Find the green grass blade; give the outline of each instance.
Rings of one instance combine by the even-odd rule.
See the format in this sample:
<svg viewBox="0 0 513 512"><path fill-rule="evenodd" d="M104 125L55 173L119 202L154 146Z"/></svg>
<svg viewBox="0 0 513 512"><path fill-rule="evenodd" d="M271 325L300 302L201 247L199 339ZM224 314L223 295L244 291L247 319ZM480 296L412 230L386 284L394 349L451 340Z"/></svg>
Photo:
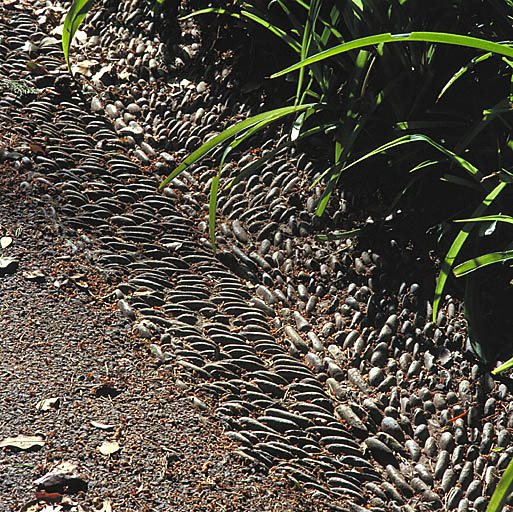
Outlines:
<svg viewBox="0 0 513 512"><path fill-rule="evenodd" d="M404 121L395 123L394 130L409 131L431 130L434 129L446 128L449 126L460 127L466 125L460 122L436 121Z"/></svg>
<svg viewBox="0 0 513 512"><path fill-rule="evenodd" d="M307 58L310 52L310 48L315 32L315 27L322 3L318 0L314 0L308 10L308 14L306 22L303 28L303 35L301 44L300 59L301 61ZM295 103L297 106L301 101L305 71L304 67L299 70L299 77L297 86Z"/></svg>
<svg viewBox="0 0 513 512"><path fill-rule="evenodd" d="M419 133L414 135L408 135L401 137L387 143L373 150L349 164L345 164L343 159L337 164L331 167L316 180L313 185L326 176L330 174L330 179L317 206L316 215L321 216L324 212L333 191L337 183L341 173L362 162L371 157L401 145L413 142L425 142L444 154L457 163L470 174L480 183L483 177L482 173L474 166L471 163L427 137ZM358 132L354 131L353 137L357 136ZM422 166L426 166L430 164L425 162Z"/></svg>
<svg viewBox="0 0 513 512"><path fill-rule="evenodd" d="M440 165L441 161L435 160L431 161L425 161L418 164L409 171L409 173L414 173L422 169L436 165Z"/></svg>
<svg viewBox="0 0 513 512"><path fill-rule="evenodd" d="M488 125L491 122L502 113L512 111L508 98L505 98L500 101L492 108L483 112L483 117L472 126L459 141L454 150L458 154L462 153L471 143Z"/></svg>
<svg viewBox="0 0 513 512"><path fill-rule="evenodd" d="M337 46L319 53L272 75L271 78L275 78L312 64L340 54L354 49L358 49L367 46L383 43L412 42L414 41L421 42L430 42L463 46L494 53L509 57L513 57L513 48L504 44L496 43L479 38L448 33L438 32L411 32L404 34L396 34L386 33L360 38Z"/></svg>
<svg viewBox="0 0 513 512"><path fill-rule="evenodd" d="M462 219L456 220L453 222L485 222L496 221L508 223L513 224L513 217L506 215L491 215L489 216L475 217L467 219Z"/></svg>
<svg viewBox="0 0 513 512"><path fill-rule="evenodd" d="M324 133L328 129L330 125L322 125L317 127L312 128L301 134L294 140L288 140L280 144L275 148L267 153L251 164L246 167L244 171L231 180L223 189L227 189L233 186L252 175L255 172L264 164L275 156L279 152L283 149L294 144L297 140L320 133Z"/></svg>
<svg viewBox="0 0 513 512"><path fill-rule="evenodd" d="M291 47L295 51L299 53L301 50L300 44L291 37L284 31L258 16L248 11L241 11L241 14L245 17L259 24L281 39Z"/></svg>
<svg viewBox="0 0 513 512"><path fill-rule="evenodd" d="M306 120L307 112L303 112L298 115L293 124L290 137L291 141L296 141L299 136L301 132L301 129L305 120Z"/></svg>
<svg viewBox="0 0 513 512"><path fill-rule="evenodd" d="M204 8L179 18L179 20L185 20L197 16L205 14L218 14L227 15L237 19L243 20L245 19L250 20L264 27L273 34L281 39L295 51L299 53L301 49L300 44L291 37L283 30L278 27L273 25L253 12L246 10L241 10L240 13L221 8Z"/></svg>
<svg viewBox="0 0 513 512"><path fill-rule="evenodd" d="M193 12L184 16L178 18L179 21L183 21L200 15L207 14L223 14L231 16L240 19L240 14L231 12L226 9L216 8L204 8L206 9L201 9Z"/></svg>
<svg viewBox="0 0 513 512"><path fill-rule="evenodd" d="M62 36L62 46L65 59L69 70L70 70L69 53L70 47L74 36L79 27L86 15L92 7L94 3L94 0L74 0L64 20Z"/></svg>
<svg viewBox="0 0 513 512"><path fill-rule="evenodd" d="M504 506L506 502L508 495L512 492L513 488L513 461L511 461L502 476L491 498L487 508L485 512L500 512ZM495 370L492 373L496 374L497 370Z"/></svg>
<svg viewBox="0 0 513 512"><path fill-rule="evenodd" d="M459 265L454 268L453 272L456 277L461 277L482 267L496 263L503 262L508 260L513 259L513 251L501 251L499 252L489 253L466 261Z"/></svg>
<svg viewBox="0 0 513 512"><path fill-rule="evenodd" d="M342 240L359 234L364 230L361 228L343 232L334 231L336 232L325 234L320 234L316 235L316 239L323 241Z"/></svg>
<svg viewBox="0 0 513 512"><path fill-rule="evenodd" d="M506 362L502 365L490 372L494 375L495 375L502 372L507 370L513 367L513 357ZM493 509L487 508L487 512L495 511L500 509L495 508ZM513 465L513 460L510 464L510 467L512 463ZM510 490L509 492L505 495L509 494Z"/></svg>
<svg viewBox="0 0 513 512"><path fill-rule="evenodd" d="M452 160L457 163L477 180L480 182L484 176L478 169L469 162L426 136L421 134L416 134L412 135L406 135L393 140L373 150L344 167L344 171L376 155L401 145L416 142L425 142L447 156Z"/></svg>
<svg viewBox="0 0 513 512"><path fill-rule="evenodd" d="M503 168L499 172L499 179L504 182L507 183L512 184L513 182L513 173L510 172Z"/></svg>
<svg viewBox="0 0 513 512"><path fill-rule="evenodd" d="M464 66L454 74L451 78L443 88L438 96L436 101L439 101L442 97L453 84L465 73L470 69L471 69L478 63L486 60L493 55L490 51L488 53L479 56L472 59L468 65Z"/></svg>
<svg viewBox="0 0 513 512"><path fill-rule="evenodd" d="M433 320L435 323L442 295L448 277L452 269L453 264L461 249L473 228L474 223L467 221L454 240L449 250L446 255L436 283L433 305ZM481 216L488 207L502 191L506 185L505 183L500 183L487 195L473 213L473 217Z"/></svg>
<svg viewBox="0 0 513 512"><path fill-rule="evenodd" d="M330 21L326 21L322 16L318 16L318 20L339 40L343 40L342 34L338 31L336 27L338 20L338 15L337 17L338 10L334 6L330 15ZM269 5L275 2L281 7L298 32L302 31L303 24L294 16L293 10L288 8L285 3L280 0L273 0ZM311 9L310 5L300 0L295 0L295 3L307 11Z"/></svg>
<svg viewBox="0 0 513 512"><path fill-rule="evenodd" d="M321 216L324 212L328 203L332 193L334 190L337 183L337 179L338 175L332 176L325 189L318 204L316 211L316 216Z"/></svg>
<svg viewBox="0 0 513 512"><path fill-rule="evenodd" d="M211 243L214 254L216 253L215 236L215 224L217 203L217 199L219 184L220 174L219 176L219 172L213 179L211 185L210 197L209 204L209 230Z"/></svg>
<svg viewBox="0 0 513 512"><path fill-rule="evenodd" d="M225 161L230 152L234 149L240 144L260 130L268 125L267 119L264 120L254 125L246 131L234 139L227 147L224 152L221 160L220 165L219 171L221 171Z"/></svg>
<svg viewBox="0 0 513 512"><path fill-rule="evenodd" d="M225 130L208 141L190 155L160 184L159 189L160 190L187 168L201 159L209 153L214 148L255 125L265 120L267 125L268 124L293 113L315 106L314 104L306 104L299 106L290 106L277 109L259 114L245 120L239 122Z"/></svg>
<svg viewBox="0 0 513 512"><path fill-rule="evenodd" d="M440 180L443 181L472 189L482 193L482 188L472 181L455 175L445 174Z"/></svg>

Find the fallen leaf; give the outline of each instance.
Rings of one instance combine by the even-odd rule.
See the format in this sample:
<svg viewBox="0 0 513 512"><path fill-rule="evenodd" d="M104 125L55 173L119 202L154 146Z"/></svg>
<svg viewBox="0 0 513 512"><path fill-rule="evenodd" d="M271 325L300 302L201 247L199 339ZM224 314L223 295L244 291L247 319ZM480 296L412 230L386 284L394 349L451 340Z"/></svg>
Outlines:
<svg viewBox="0 0 513 512"><path fill-rule="evenodd" d="M46 37L45 37L40 41L41 47L45 47L46 46L59 44L59 40L54 37L48 36Z"/></svg>
<svg viewBox="0 0 513 512"><path fill-rule="evenodd" d="M39 47L31 41L29 41L27 40L24 45L23 44L22 50L28 52L29 54L32 52L34 52L39 50Z"/></svg>
<svg viewBox="0 0 513 512"><path fill-rule="evenodd" d="M25 271L22 273L23 277L29 280L34 281L43 281L45 277L45 275L42 271L38 270L33 270L35 271Z"/></svg>
<svg viewBox="0 0 513 512"><path fill-rule="evenodd" d="M118 75L119 79L121 80L125 80L130 78L131 74L126 70L122 70Z"/></svg>
<svg viewBox="0 0 513 512"><path fill-rule="evenodd" d="M59 406L60 399L57 397L53 398L50 398L41 400L36 406L37 409L41 411L47 411L53 409L57 409Z"/></svg>
<svg viewBox="0 0 513 512"><path fill-rule="evenodd" d="M113 81L112 71L113 71L113 64L109 64L104 66L96 73L91 77L92 82L97 84L101 83L105 85L112 85Z"/></svg>
<svg viewBox="0 0 513 512"><path fill-rule="evenodd" d="M108 499L106 499L103 503L102 509L98 512L112 512L112 505L110 500Z"/></svg>
<svg viewBox="0 0 513 512"><path fill-rule="evenodd" d="M63 26L62 24L55 27L55 28L51 30L50 35L53 35L62 36L63 30Z"/></svg>
<svg viewBox="0 0 513 512"><path fill-rule="evenodd" d="M6 237L2 237L0 240L0 245L3 250L5 248L12 244L13 239L11 237L7 236Z"/></svg>
<svg viewBox="0 0 513 512"><path fill-rule="evenodd" d="M118 442L114 441L106 441L102 443L102 445L97 449L104 455L109 455L119 451L120 447Z"/></svg>
<svg viewBox="0 0 513 512"><path fill-rule="evenodd" d="M93 426L102 430L106 430L107 431L112 430L117 426L114 424L105 424L100 422L92 421L89 423Z"/></svg>
<svg viewBox="0 0 513 512"><path fill-rule="evenodd" d="M69 462L63 462L51 470L50 472L35 480L34 483L37 487L39 491L43 489L52 492L60 491L58 492L75 492L87 490L88 484L84 476L77 472L77 466Z"/></svg>
<svg viewBox="0 0 513 512"><path fill-rule="evenodd" d="M44 438L40 436L30 436L18 435L20 436L10 438L6 438L0 441L0 448L14 448L22 450L28 450L36 448L38 449L43 446L44 446L45 442Z"/></svg>
<svg viewBox="0 0 513 512"><path fill-rule="evenodd" d="M48 70L42 65L34 61L28 61L26 64L27 69L31 72L31 74L38 76L48 74Z"/></svg>
<svg viewBox="0 0 513 512"><path fill-rule="evenodd" d="M71 69L74 74L79 73L87 77L91 77L92 73L91 69L95 67L99 62L95 60L85 60L72 65Z"/></svg>
<svg viewBox="0 0 513 512"><path fill-rule="evenodd" d="M50 493L43 490L41 491L37 491L36 490L35 495L38 500L42 500L49 503L58 503L62 501L62 499L63 495L59 493L55 492Z"/></svg>
<svg viewBox="0 0 513 512"><path fill-rule="evenodd" d="M85 31L77 30L74 35L74 41L77 41L75 42L84 44L87 40L87 34Z"/></svg>
<svg viewBox="0 0 513 512"><path fill-rule="evenodd" d="M45 156L47 154L46 153L42 146L38 144L30 142L29 145L30 149L34 154L39 155Z"/></svg>
<svg viewBox="0 0 513 512"><path fill-rule="evenodd" d="M0 257L0 275L10 274L14 273L17 269L19 264L19 262L16 258L6 257Z"/></svg>
<svg viewBox="0 0 513 512"><path fill-rule="evenodd" d="M19 510L19 512L40 512L41 508L39 505L39 500L35 499L29 502L24 504Z"/></svg>

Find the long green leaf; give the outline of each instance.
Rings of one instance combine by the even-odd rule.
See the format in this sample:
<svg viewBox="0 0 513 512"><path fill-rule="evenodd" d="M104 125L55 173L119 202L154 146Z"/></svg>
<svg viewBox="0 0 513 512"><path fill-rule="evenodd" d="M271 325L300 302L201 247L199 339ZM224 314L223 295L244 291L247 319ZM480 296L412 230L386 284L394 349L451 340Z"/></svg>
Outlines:
<svg viewBox="0 0 513 512"><path fill-rule="evenodd" d="M473 190L477 190L478 192L482 192L482 188L472 181L468 180L468 179L453 175L445 174L440 180L443 181L455 184L461 186L469 188Z"/></svg>
<svg viewBox="0 0 513 512"><path fill-rule="evenodd" d="M501 251L499 252L489 253L466 261L459 265L454 268L453 272L456 277L460 277L476 270L485 266L496 263L503 262L508 260L513 259L513 251Z"/></svg>
<svg viewBox="0 0 513 512"><path fill-rule="evenodd" d="M220 175L219 176L219 172L212 180L210 195L209 206L209 230L212 247L214 254L216 253L215 236L215 225L217 202L217 196L218 192Z"/></svg>
<svg viewBox="0 0 513 512"><path fill-rule="evenodd" d="M252 126L246 131L237 137L229 143L224 152L221 160L219 168L220 173L226 159L230 152L247 139L268 125L267 119L265 119Z"/></svg>
<svg viewBox="0 0 513 512"><path fill-rule="evenodd" d="M62 36L62 44L64 56L69 70L70 70L69 54L69 50L74 36L79 27L86 15L94 4L94 0L74 0L64 20Z"/></svg>
<svg viewBox="0 0 513 512"><path fill-rule="evenodd" d="M513 489L513 461L511 461L508 466L501 478L491 498L487 508L485 512L500 512L504 506L509 495ZM492 373L498 372L495 369Z"/></svg>
<svg viewBox="0 0 513 512"><path fill-rule="evenodd" d="M458 70L444 86L441 91L436 100L437 102L443 96L456 80L465 74L468 70L473 68L478 62L482 62L490 58L494 53L489 52L482 55L477 56L479 57L474 57L467 65Z"/></svg>
<svg viewBox="0 0 513 512"><path fill-rule="evenodd" d="M178 19L185 20L199 15L208 14L221 14L226 15L243 20L245 18L254 22L262 26L281 39L295 51L299 53L301 49L300 44L292 38L284 31L278 27L273 25L253 12L246 10L241 10L240 13L230 11L226 9L218 8L204 8L196 11Z"/></svg>
<svg viewBox="0 0 513 512"><path fill-rule="evenodd" d="M470 69L471 69L478 63L486 60L493 55L490 51L487 53L474 58L465 66L461 68L456 72L442 89L438 96L436 101L439 101L448 89L465 73Z"/></svg>
<svg viewBox="0 0 513 512"><path fill-rule="evenodd" d="M229 182L223 189L227 189L234 186L242 180L247 178L257 171L260 167L275 156L279 152L285 148L294 144L300 139L315 135L319 133L324 133L333 125L322 125L312 128L302 133L294 140L287 140L278 145L278 146L247 166L246 166L244 170Z"/></svg>
<svg viewBox="0 0 513 512"><path fill-rule="evenodd" d="M336 231L331 233L325 234L320 234L316 235L316 239L324 241L338 240L342 240L359 234L364 230L362 228L358 228L353 230L342 232Z"/></svg>
<svg viewBox="0 0 513 512"><path fill-rule="evenodd" d="M205 156L214 148L240 133L265 120L270 123L298 111L317 106L313 104L304 104L306 105L284 107L259 114L245 120L239 122L225 130L208 141L190 155L163 181L159 187L159 191L189 166L195 163Z"/></svg>
<svg viewBox="0 0 513 512"><path fill-rule="evenodd" d="M399 146L402 145L414 142L425 142L444 154L464 169L478 181L480 182L484 176L482 174L477 168L465 159L457 155L453 152L442 146L423 134L414 134L412 135L406 135L384 144L352 162L344 166L343 171L346 171L352 167L372 157ZM425 162L424 165L415 167L412 171L420 169L420 168L431 164L431 162ZM313 185L314 185L330 171L328 170L316 180Z"/></svg>
<svg viewBox="0 0 513 512"><path fill-rule="evenodd" d="M508 98L504 98L498 102L495 106L488 110L483 112L483 117L471 126L467 132L460 139L454 149L455 153L461 154L482 131L497 117L502 113L511 111Z"/></svg>
<svg viewBox="0 0 513 512"><path fill-rule="evenodd" d="M321 2L318 0L314 0L308 11L306 23L303 28L303 34L300 53L300 60L303 60L307 58L310 52L310 48L315 32L315 27L321 6ZM295 103L296 105L300 104L302 94L305 68L301 68L299 71L299 77L297 86Z"/></svg>
<svg viewBox="0 0 513 512"><path fill-rule="evenodd" d="M495 375L502 372L507 370L513 367L513 358L510 359L502 365L497 368L496 368L491 372L494 376Z"/></svg>
<svg viewBox="0 0 513 512"><path fill-rule="evenodd" d="M449 250L446 255L439 275L437 280L433 305L433 321L436 321L438 311L443 291L448 277L451 271L454 261L459 253L474 226L474 222L467 222L460 231L454 240ZM474 210L473 217L477 217L481 215L502 191L506 185L505 183L500 183L485 197L480 205Z"/></svg>
<svg viewBox="0 0 513 512"><path fill-rule="evenodd" d="M420 134L416 134L400 138L390 143L393 148L393 143L397 141L401 143L410 142L425 142L430 145L462 167L463 169L473 176L476 181L480 183L484 177L482 173L472 164L467 160L459 156L450 150L439 144L427 136ZM379 152L380 147L374 151Z"/></svg>
<svg viewBox="0 0 513 512"><path fill-rule="evenodd" d="M508 223L513 224L513 217L506 215L490 215L488 216L476 217L465 219L459 219L453 222L483 222L496 221Z"/></svg>
<svg viewBox="0 0 513 512"><path fill-rule="evenodd" d="M412 32L404 34L395 34L387 33L360 38L337 46L319 53L272 75L271 78L275 78L312 64L351 50L382 43L410 42L414 41L421 42L430 42L463 46L495 53L509 57L513 57L513 48L503 44L496 43L479 38L448 33L438 32Z"/></svg>

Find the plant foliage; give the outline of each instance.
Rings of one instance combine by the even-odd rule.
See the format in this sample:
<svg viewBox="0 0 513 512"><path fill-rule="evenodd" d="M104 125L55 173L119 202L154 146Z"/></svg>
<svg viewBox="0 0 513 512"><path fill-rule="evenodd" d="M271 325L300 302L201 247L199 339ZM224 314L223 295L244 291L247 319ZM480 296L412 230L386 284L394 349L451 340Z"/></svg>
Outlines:
<svg viewBox="0 0 513 512"><path fill-rule="evenodd" d="M89 11L92 7L94 3L94 0L74 0L65 18L62 35L62 46L65 59L69 70L70 68L69 51L74 37L80 25Z"/></svg>

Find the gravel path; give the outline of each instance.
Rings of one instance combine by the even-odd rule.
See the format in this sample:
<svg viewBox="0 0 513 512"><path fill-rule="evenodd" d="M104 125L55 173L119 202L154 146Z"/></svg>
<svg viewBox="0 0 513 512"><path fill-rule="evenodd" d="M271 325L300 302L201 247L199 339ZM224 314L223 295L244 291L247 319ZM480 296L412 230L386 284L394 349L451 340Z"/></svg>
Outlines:
<svg viewBox="0 0 513 512"><path fill-rule="evenodd" d="M0 441L21 436L39 437L43 445L21 450L8 442L0 452L0 511L80 510L127 511L162 510L185 511L198 510L247 511L328 510L327 506L296 489L279 474L270 478L232 453L236 446L224 436L224 427L213 417L213 406L209 397L194 393L191 386L180 380L172 366L160 364L149 356L148 350L128 320L113 305L100 300L112 290L112 283L89 261L96 244L91 237L64 236L61 226L32 201L25 201L20 192L21 177L10 163L3 162L0 184L2 192L0 236L13 241L0 254L19 261L16 270L0 277L0 320L2 339L0 346ZM64 464L76 466L69 476L55 486L37 487L36 480L59 468ZM118 443L119 451L105 455L100 452L103 443Z"/></svg>
<svg viewBox="0 0 513 512"><path fill-rule="evenodd" d="M436 323L429 321L435 261L412 244L403 231L369 217L361 202L378 201L339 190L322 221L313 214L322 187L307 189L324 168L294 147L279 151L259 174L220 195L218 255L209 246L205 204L220 152L184 173L160 194L155 188L178 161L226 125L274 102L268 90L248 87L231 52L224 51L195 24L153 20L151 1L106 1L100 3L83 28L89 34L72 53L79 86L66 75L56 30L68 4L4 2L1 8L0 125L3 201L0 207L2 226L1 273L2 478L0 492L5 510L242 510L339 510L364 511L483 510L511 456L511 380L495 381L468 352L460 302L448 296ZM222 177L233 177L256 158L280 144L276 131L268 130L247 150L233 155ZM356 240L320 241L316 233L364 225L367 218L368 235ZM170 44L163 44L155 31L167 34Z"/></svg>

